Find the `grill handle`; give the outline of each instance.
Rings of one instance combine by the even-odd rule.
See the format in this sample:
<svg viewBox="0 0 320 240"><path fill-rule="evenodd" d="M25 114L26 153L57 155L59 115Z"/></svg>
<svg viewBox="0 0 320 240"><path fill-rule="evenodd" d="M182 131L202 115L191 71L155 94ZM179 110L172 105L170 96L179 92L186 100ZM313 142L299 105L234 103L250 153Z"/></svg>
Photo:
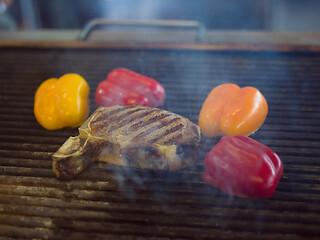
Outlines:
<svg viewBox="0 0 320 240"><path fill-rule="evenodd" d="M196 29L197 33L195 41L202 42L205 34L206 28L201 22L195 21L170 20L114 20L98 19L94 19L89 21L80 34L79 39L82 40L86 40L89 36L91 32L95 27L102 26L127 26L156 27L177 28L181 28Z"/></svg>

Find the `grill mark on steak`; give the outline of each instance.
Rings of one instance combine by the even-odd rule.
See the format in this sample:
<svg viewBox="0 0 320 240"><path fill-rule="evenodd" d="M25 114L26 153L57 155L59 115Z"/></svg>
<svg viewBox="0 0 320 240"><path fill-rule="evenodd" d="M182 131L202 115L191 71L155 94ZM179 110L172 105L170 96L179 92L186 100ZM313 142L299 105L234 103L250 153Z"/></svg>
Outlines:
<svg viewBox="0 0 320 240"><path fill-rule="evenodd" d="M113 115L122 111L124 111L128 109L124 107L120 107L118 108L117 108L108 112L104 112L100 111L98 114L100 115L95 118L95 119L91 121L91 124L94 124L98 122L105 121L107 117L108 120L112 115Z"/></svg>
<svg viewBox="0 0 320 240"><path fill-rule="evenodd" d="M131 122L144 117L148 115L148 112L142 112L141 114L142 109L138 109L133 113L141 112L138 114L134 114L132 113L130 117L126 118L119 122L118 127L119 128L120 128L130 123L131 123Z"/></svg>
<svg viewBox="0 0 320 240"><path fill-rule="evenodd" d="M177 140L181 139L183 135L180 133L178 135L174 135L168 140L163 142L164 145L169 145L175 143L173 142L177 142Z"/></svg>
<svg viewBox="0 0 320 240"><path fill-rule="evenodd" d="M164 136L172 132L171 129L175 129L177 125L176 124L179 120L179 118L174 118L170 120L166 120L166 118L163 118L162 120L155 122L154 121L148 124L148 127L144 126L141 128L147 128L135 136L132 137L132 141L135 141L141 138L144 138L144 140L146 140L145 138L149 136L154 132L157 131L161 135L159 136ZM146 141L150 141L153 143L157 142L160 138L158 137L152 138L152 137ZM168 128L165 130L161 130L166 127ZM169 126L171 125L175 125L173 127ZM183 124L181 124L182 126L183 128Z"/></svg>
<svg viewBox="0 0 320 240"><path fill-rule="evenodd" d="M155 131L157 131L160 129L157 127L161 127L159 128L163 127L158 125L156 126L151 127L135 136L132 139L132 141L135 141L139 139L148 135L149 135Z"/></svg>
<svg viewBox="0 0 320 240"><path fill-rule="evenodd" d="M163 126L167 126L173 123L178 121L179 123L180 118L175 117L175 118L172 119L168 121L164 121L166 120L164 118L161 122L160 120L160 125Z"/></svg>
<svg viewBox="0 0 320 240"><path fill-rule="evenodd" d="M143 118L149 114L149 112L143 111L145 109L139 108L136 109L128 113L125 113L118 117L120 118L114 118L114 124L112 125L109 124L109 131L110 133L117 129L124 127L133 121L137 119ZM115 127L112 126L116 125L115 126ZM144 112L141 112L142 111Z"/></svg>
<svg viewBox="0 0 320 240"><path fill-rule="evenodd" d="M112 116L108 116L105 120L105 122L109 122L110 124L110 122L118 124L120 119L121 120L124 117L130 116L131 115L138 111L142 110L138 108L128 108L130 109L126 109L126 111L122 111L114 114ZM107 112L106 115L109 115ZM111 125L109 124L108 124L109 126Z"/></svg>
<svg viewBox="0 0 320 240"><path fill-rule="evenodd" d="M172 128L167 128L162 134L155 138L150 141L153 143L154 143L158 142L162 140L166 137L168 137L169 134L173 134L178 131L184 128L185 126L185 125L181 123L177 125L176 125ZM174 138L176 137L174 136L173 135L172 140L168 140L169 142L173 140L173 139L177 140L179 138ZM183 136L180 134L178 134L182 136L178 137L180 138Z"/></svg>
<svg viewBox="0 0 320 240"><path fill-rule="evenodd" d="M180 123L181 124L177 125L174 127L170 129L168 129L165 131L169 134L170 133L172 133L181 129L184 127L184 124Z"/></svg>
<svg viewBox="0 0 320 240"><path fill-rule="evenodd" d="M105 111L104 113L101 109L97 114L97 116L89 123L90 127L93 132L97 132L100 131L101 126L105 125L108 126L106 123L108 123L108 122L113 115L124 111L127 111L127 108L123 107L119 107L119 108L114 109L110 111Z"/></svg>
<svg viewBox="0 0 320 240"><path fill-rule="evenodd" d="M145 113L141 113L137 115L135 115L131 120L130 118L130 122L129 120L128 123L132 123L134 121L138 120L147 116L150 114L154 113L155 112L160 111L157 109L152 109L154 110L143 112ZM130 126L136 125L134 124Z"/></svg>
<svg viewBox="0 0 320 240"><path fill-rule="evenodd" d="M129 130L134 131L141 127L145 127L146 126L153 123L153 122L158 121L165 118L169 116L170 115L165 114L162 114L158 115L154 117L150 118L145 121L141 121L137 123L130 126Z"/></svg>
<svg viewBox="0 0 320 240"><path fill-rule="evenodd" d="M131 115L144 109L136 108L131 107L132 108L127 109L127 111L123 111L116 113L111 116L106 117L101 123L104 127L103 126L102 131L112 132L113 130L118 129L118 125L120 120L124 121ZM108 113L107 113L104 115L108 115Z"/></svg>

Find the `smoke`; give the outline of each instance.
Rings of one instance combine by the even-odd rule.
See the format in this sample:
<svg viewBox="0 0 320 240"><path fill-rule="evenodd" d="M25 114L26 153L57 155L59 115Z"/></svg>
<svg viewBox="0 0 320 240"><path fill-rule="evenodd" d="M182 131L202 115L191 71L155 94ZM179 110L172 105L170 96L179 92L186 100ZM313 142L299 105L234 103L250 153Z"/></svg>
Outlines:
<svg viewBox="0 0 320 240"><path fill-rule="evenodd" d="M134 168L121 166L113 165L110 167L112 168L113 176L114 177L118 184L118 188L119 192L131 202L134 202L136 199L136 195L138 190L144 189L146 188L145 181L145 177L147 176L142 177L137 174Z"/></svg>
<svg viewBox="0 0 320 240"><path fill-rule="evenodd" d="M190 167L179 171L173 172L162 170L142 169L131 167L126 167L113 165L112 168L113 177L117 183L118 189L122 196L130 202L135 203L143 202L143 204L157 204L168 212L170 212L177 208L181 208L182 204L188 204L189 199L184 196L189 194L189 189L191 189L201 181L201 177L195 173L196 166Z"/></svg>

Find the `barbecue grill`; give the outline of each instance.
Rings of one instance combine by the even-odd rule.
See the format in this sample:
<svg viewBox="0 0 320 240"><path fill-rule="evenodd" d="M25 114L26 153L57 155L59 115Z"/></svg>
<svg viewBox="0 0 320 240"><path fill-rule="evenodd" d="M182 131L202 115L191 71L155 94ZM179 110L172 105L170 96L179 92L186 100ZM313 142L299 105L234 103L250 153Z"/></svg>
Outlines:
<svg viewBox="0 0 320 240"><path fill-rule="evenodd" d="M54 42L9 43L1 44L0 52L0 239L152 239L156 240L173 239L319 239L320 233L320 78L320 52L318 48L278 46L220 45L202 43L182 44L137 44L99 43L78 41L73 43ZM38 124L33 114L33 97L38 86L47 78L60 76L69 72L80 73L88 82L90 86L91 113L96 109L94 95L97 85L112 70L118 67L124 67L156 79L165 87L167 95L162 108L182 115L196 123L203 102L212 88L222 83L231 82L243 86L254 86L263 93L269 104L269 113L263 126L251 137L273 149L283 160L284 172L274 195L268 199L247 199L232 197L203 182L201 176L204 171L204 156L221 138L202 138L199 160L194 166L175 172L170 172L121 167L105 163L95 163L72 181L57 181L52 170L52 155L68 137L77 135L77 129L68 128L56 131L47 131Z"/></svg>

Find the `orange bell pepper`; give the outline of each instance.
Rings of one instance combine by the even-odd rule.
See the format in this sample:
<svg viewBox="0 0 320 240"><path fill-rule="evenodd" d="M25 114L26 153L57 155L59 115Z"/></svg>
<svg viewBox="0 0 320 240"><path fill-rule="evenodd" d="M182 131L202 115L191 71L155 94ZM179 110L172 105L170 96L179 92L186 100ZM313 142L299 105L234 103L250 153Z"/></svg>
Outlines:
<svg viewBox="0 0 320 240"><path fill-rule="evenodd" d="M34 103L34 114L40 125L49 130L55 130L67 127L78 127L86 120L90 112L89 97L89 86L85 79L78 74L70 73L63 75L60 79L52 78L48 79L39 86L35 94Z"/></svg>
<svg viewBox="0 0 320 240"><path fill-rule="evenodd" d="M268 111L268 104L261 92L255 88L250 86L242 88L234 84L228 83L227 84L223 84L216 87L210 92L203 105L199 117L199 126L202 134L208 137L219 136L229 136L242 135L247 136L255 132L262 125L266 118Z"/></svg>

